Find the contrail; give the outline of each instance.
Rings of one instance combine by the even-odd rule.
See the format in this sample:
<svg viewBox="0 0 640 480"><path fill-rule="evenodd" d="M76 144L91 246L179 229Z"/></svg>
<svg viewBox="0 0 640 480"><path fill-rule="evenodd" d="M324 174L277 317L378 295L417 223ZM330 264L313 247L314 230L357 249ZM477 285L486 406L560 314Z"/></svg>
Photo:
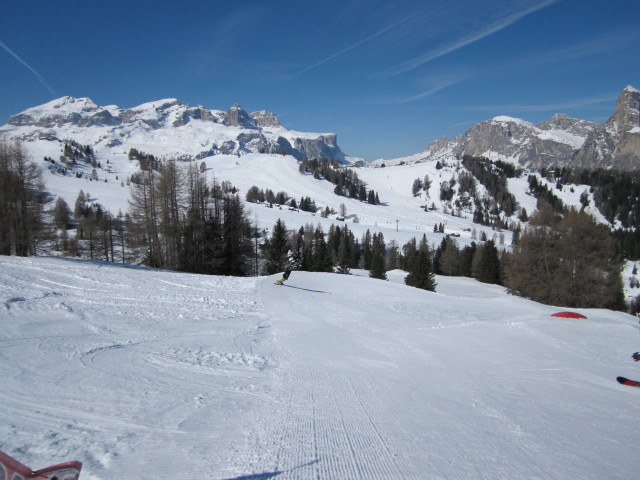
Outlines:
<svg viewBox="0 0 640 480"><path fill-rule="evenodd" d="M53 96L57 97L58 95L48 84L42 75L38 72L7 46L4 42L0 41L0 46L8 53L35 75L41 85L45 87Z"/></svg>
<svg viewBox="0 0 640 480"><path fill-rule="evenodd" d="M416 12L409 15L386 27L382 29L368 37L342 50L329 56L322 60L292 75L284 80L283 83L288 81L302 74L327 62L338 56L363 44L371 40L393 28L402 23L408 20L416 15Z"/></svg>
<svg viewBox="0 0 640 480"><path fill-rule="evenodd" d="M379 75L383 77L389 77L398 75L414 69L433 60L446 55L463 47L476 42L513 24L520 19L557 2L557 0L546 0L541 3L523 11L517 12L495 22L478 32L462 38L449 45L444 46L440 48L381 72Z"/></svg>

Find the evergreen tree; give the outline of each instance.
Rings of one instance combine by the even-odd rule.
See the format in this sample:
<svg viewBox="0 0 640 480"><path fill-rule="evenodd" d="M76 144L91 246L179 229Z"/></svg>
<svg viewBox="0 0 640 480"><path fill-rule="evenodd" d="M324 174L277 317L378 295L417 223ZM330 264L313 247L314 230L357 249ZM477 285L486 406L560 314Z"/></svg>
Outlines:
<svg viewBox="0 0 640 480"><path fill-rule="evenodd" d="M363 264L362 268L366 270L371 270L372 253L373 255L372 248L372 239L371 234L368 228L362 240L362 260Z"/></svg>
<svg viewBox="0 0 640 480"><path fill-rule="evenodd" d="M414 260L410 266L408 275L405 278L405 284L414 287L431 291L435 291L437 285L435 281L435 275L430 255L427 249L419 249Z"/></svg>
<svg viewBox="0 0 640 480"><path fill-rule="evenodd" d="M312 271L323 272L333 272L333 266L332 253L325 239L325 235L319 223L315 231L314 238L314 247L312 257Z"/></svg>
<svg viewBox="0 0 640 480"><path fill-rule="evenodd" d="M373 238L373 242L371 266L369 277L372 278L387 280L385 262L385 245L382 233L374 234Z"/></svg>
<svg viewBox="0 0 640 480"><path fill-rule="evenodd" d="M338 253L337 273L344 274L350 274L350 252L351 246L349 243L349 239L346 235L342 235Z"/></svg>
<svg viewBox="0 0 640 480"><path fill-rule="evenodd" d="M475 274L477 280L484 283L500 284L500 262L498 256L498 252L494 242L492 239L476 250L476 254L478 257L477 270Z"/></svg>
<svg viewBox="0 0 640 480"><path fill-rule="evenodd" d="M460 276L472 277L472 271L473 259L475 254L476 246L475 242L472 242L470 246L465 246L462 250L460 254Z"/></svg>
<svg viewBox="0 0 640 480"><path fill-rule="evenodd" d="M456 276L460 274L460 253L456 241L449 237L445 237L436 251L433 262L435 273L450 276Z"/></svg>
<svg viewBox="0 0 640 480"><path fill-rule="evenodd" d="M222 275L243 276L249 275L250 267L250 261L252 250L251 226L246 217L243 204L238 196L227 194L223 200L223 211L222 234L223 239L221 260L217 273Z"/></svg>
<svg viewBox="0 0 640 480"><path fill-rule="evenodd" d="M301 226L297 233L292 234L290 241L291 251L290 259L295 269L305 270L302 266L304 254L304 249L305 245L304 238L304 228Z"/></svg>
<svg viewBox="0 0 640 480"><path fill-rule="evenodd" d="M275 225L270 239L265 246L265 260L263 269L263 273L267 275L275 274L284 271L288 262L288 243L285 223L280 219L278 219Z"/></svg>

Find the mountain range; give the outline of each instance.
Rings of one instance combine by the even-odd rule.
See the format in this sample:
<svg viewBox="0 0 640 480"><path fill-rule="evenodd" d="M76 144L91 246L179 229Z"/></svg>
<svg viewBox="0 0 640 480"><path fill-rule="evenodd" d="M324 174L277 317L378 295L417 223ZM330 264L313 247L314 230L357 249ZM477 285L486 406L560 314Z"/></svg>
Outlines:
<svg viewBox="0 0 640 480"><path fill-rule="evenodd" d="M9 118L7 124L0 128L0 137L16 137L28 142L42 140L55 142L69 140L92 147L97 153L108 154L126 153L132 148L162 158L172 157L181 160L199 159L218 154L269 153L289 154L299 159L327 157L343 160L345 156L337 145L336 135L332 133L309 133L292 131L282 127L276 115L265 110L248 113L237 104L225 111L208 109L201 106L191 106L174 99L158 100L127 109L116 106L98 106L90 98L75 98L67 96L26 110Z"/></svg>
<svg viewBox="0 0 640 480"><path fill-rule="evenodd" d="M446 159L453 157L460 158L465 155L482 156L495 160L507 160L532 169L562 166L593 168L610 168L624 171L637 170L640 166L640 91L629 85L620 93L615 106L615 111L605 123L601 124L573 118L563 114L557 114L537 125L521 119L504 116L498 116L474 126L451 141L445 137L430 143L424 151L412 156L396 160L391 163Z"/></svg>
<svg viewBox="0 0 640 480"><path fill-rule="evenodd" d="M97 153L108 154L127 153L131 148L163 158L171 157L181 160L193 160L221 154L276 153L292 155L298 159L327 158L344 161L349 159L338 145L336 133L308 133L285 129L275 114L265 110L249 113L237 104L225 111L184 104L176 99L157 100L132 108L113 106L98 106L90 98L75 98L66 96L26 110L9 118L8 123L0 128L0 137L21 139L27 142L73 140L82 145L90 145ZM591 168L610 168L627 171L640 167L640 90L628 85L619 95L614 112L605 123L600 124L557 114L538 124L506 116L498 116L478 124L451 140L445 137L430 143L423 151L409 157L373 161L373 165L406 163L457 158L468 155L509 161L533 169L556 166L567 166Z"/></svg>

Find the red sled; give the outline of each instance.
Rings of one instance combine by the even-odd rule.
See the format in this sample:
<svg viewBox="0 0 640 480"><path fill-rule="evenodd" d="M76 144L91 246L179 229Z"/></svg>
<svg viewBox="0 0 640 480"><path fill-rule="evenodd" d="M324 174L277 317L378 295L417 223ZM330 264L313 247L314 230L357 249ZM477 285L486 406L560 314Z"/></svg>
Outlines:
<svg viewBox="0 0 640 480"><path fill-rule="evenodd" d="M0 479L15 480L24 480L28 479L45 480L78 480L82 466L82 462L73 461L62 463L44 468L34 471L30 468L16 460L4 452L0 451Z"/></svg>

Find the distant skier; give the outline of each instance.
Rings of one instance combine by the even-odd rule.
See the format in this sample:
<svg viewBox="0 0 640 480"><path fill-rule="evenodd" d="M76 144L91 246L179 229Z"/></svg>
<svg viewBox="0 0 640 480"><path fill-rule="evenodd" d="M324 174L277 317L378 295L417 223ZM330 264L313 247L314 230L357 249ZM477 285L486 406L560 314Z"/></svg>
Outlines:
<svg viewBox="0 0 640 480"><path fill-rule="evenodd" d="M640 361L640 352L636 352L632 354L632 358L633 358L635 362ZM638 310L637 315L639 319L639 323L640 321L640 311L639 312Z"/></svg>
<svg viewBox="0 0 640 480"><path fill-rule="evenodd" d="M284 273L283 272L283 277L275 282L276 284L281 285L288 279L291 273L291 268L287 267Z"/></svg>

